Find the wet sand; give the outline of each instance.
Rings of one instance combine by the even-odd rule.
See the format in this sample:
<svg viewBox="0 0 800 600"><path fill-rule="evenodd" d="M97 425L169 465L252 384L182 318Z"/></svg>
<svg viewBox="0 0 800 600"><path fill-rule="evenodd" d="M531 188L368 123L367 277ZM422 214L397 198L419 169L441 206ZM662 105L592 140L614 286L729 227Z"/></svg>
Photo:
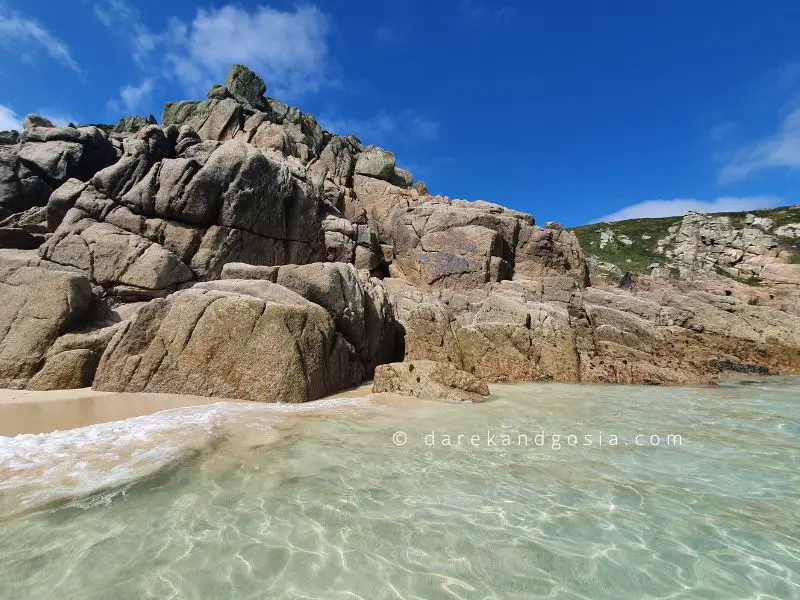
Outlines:
<svg viewBox="0 0 800 600"><path fill-rule="evenodd" d="M0 436L12 436L25 433L46 433L121 420L176 408L207 405L219 402L247 402L242 400L174 394L131 393L100 392L87 388L73 390L35 391L0 389ZM359 387L333 394L330 398L360 397L371 394L371 383L365 383Z"/></svg>

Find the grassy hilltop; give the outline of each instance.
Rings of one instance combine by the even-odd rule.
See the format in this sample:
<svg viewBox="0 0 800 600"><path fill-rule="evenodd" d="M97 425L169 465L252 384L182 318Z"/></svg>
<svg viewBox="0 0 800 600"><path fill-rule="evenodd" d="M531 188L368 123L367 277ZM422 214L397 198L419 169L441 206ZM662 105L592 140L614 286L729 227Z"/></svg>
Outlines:
<svg viewBox="0 0 800 600"><path fill-rule="evenodd" d="M572 228L587 255L593 255L606 262L614 264L624 272L650 273L649 265L656 263L664 264L667 260L665 256L657 252L658 241L667 237L669 228L682 220L682 216L673 217L636 219L614 222L603 222ZM744 227L746 214L753 214L758 217L768 217L774 221L773 229L789 223L800 223L800 205L769 209L739 212L711 213L713 217L725 216L730 217L732 226L736 228ZM777 238L780 247L793 253L791 262L800 262L800 240L793 240L786 238ZM601 232L609 229L614 231L614 238L601 248ZM627 238L632 244L623 243Z"/></svg>

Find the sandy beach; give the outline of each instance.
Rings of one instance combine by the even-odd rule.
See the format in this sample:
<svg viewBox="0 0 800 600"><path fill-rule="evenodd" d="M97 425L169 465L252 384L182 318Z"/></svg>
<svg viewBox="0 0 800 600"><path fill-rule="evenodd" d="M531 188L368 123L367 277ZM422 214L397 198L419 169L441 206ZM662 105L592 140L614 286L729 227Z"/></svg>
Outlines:
<svg viewBox="0 0 800 600"><path fill-rule="evenodd" d="M58 430L72 429L100 423L105 423L154 413L159 411L177 408L208 405L219 402L245 402L234 399L174 394L101 392L86 388L71 390L35 391L0 389L0 436L11 436L27 433L47 433ZM368 382L360 386L329 396L338 398L365 396L371 394L372 383Z"/></svg>

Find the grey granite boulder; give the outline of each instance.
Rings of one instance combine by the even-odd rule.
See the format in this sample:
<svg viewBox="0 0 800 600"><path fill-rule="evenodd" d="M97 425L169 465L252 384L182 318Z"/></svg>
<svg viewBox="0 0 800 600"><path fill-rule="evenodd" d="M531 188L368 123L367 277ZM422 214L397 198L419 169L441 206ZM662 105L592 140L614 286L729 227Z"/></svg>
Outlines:
<svg viewBox="0 0 800 600"><path fill-rule="evenodd" d="M452 363L423 360L412 361L380 365L375 372L372 391L376 393L388 392L418 397L423 399L442 400L457 402L482 402L488 399L489 393L488 385L471 374L456 368Z"/></svg>
<svg viewBox="0 0 800 600"><path fill-rule="evenodd" d="M356 351L367 375L371 374L377 364L403 357L401 352L398 357L399 334L383 284L363 271L359 272L352 264L338 263L315 263L304 265L288 265L276 267L263 267L241 264L227 264L223 272L223 278L235 278L272 281L292 291L325 309L333 318L336 328Z"/></svg>
<svg viewBox="0 0 800 600"><path fill-rule="evenodd" d="M122 323L115 324L88 331L68 333L58 338L46 354L44 365L27 383L26 389L37 390L73 389L91 386L102 354L115 334L121 328Z"/></svg>
<svg viewBox="0 0 800 600"><path fill-rule="evenodd" d="M39 369L48 350L56 339L71 328L89 317L93 302L92 290L88 280L81 274L33 267L25 267L13 269L0 267L0 329L0 387L11 388L22 388Z"/></svg>
<svg viewBox="0 0 800 600"><path fill-rule="evenodd" d="M524 227L520 231L516 248L514 273L516 278L526 278L531 279L566 275L572 277L584 288L589 284L589 271L585 257L575 234L565 230L558 224L543 228L532 226Z"/></svg>
<svg viewBox="0 0 800 600"><path fill-rule="evenodd" d="M392 153L377 147L370 146L362 152L358 154L355 166L355 173L360 175L388 181L395 175L395 158Z"/></svg>
<svg viewBox="0 0 800 600"><path fill-rule="evenodd" d="M324 309L281 286L265 281L224 280L206 283L151 302L139 310L114 338L102 358L93 385L94 389L111 391L164 392L235 398L266 402L301 402L311 400L357 384L363 379L363 369L353 348L336 330L333 320Z"/></svg>
<svg viewBox="0 0 800 600"><path fill-rule="evenodd" d="M234 98L241 103L259 107L263 102L266 91L266 86L261 78L244 65L237 64L232 66L227 75L225 80L224 87L230 94Z"/></svg>

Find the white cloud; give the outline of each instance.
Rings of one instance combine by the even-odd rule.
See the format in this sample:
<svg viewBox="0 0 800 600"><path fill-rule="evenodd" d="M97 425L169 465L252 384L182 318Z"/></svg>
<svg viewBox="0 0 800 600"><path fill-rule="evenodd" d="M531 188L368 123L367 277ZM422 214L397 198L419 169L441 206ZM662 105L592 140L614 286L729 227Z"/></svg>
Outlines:
<svg viewBox="0 0 800 600"><path fill-rule="evenodd" d="M55 60L63 64L77 73L82 73L81 69L70 53L69 47L63 42L51 35L45 27L35 21L15 15L10 16L0 15L0 45L30 60L32 50L38 47L42 48Z"/></svg>
<svg viewBox="0 0 800 600"><path fill-rule="evenodd" d="M692 198L663 200L650 200L628 206L612 213L603 216L592 222L611 222L631 219L650 218L685 215L688 211L717 212L735 212L776 207L787 203L780 198L773 196L754 196L750 197L722 197L709 201L705 201Z"/></svg>
<svg viewBox="0 0 800 600"><path fill-rule="evenodd" d="M155 73L167 80L177 79L189 95L203 94L212 83L221 83L232 63L241 63L251 68L263 78L272 94L290 98L321 89L327 82L327 37L329 29L328 17L314 6L301 6L293 10L284 11L265 6L258 6L250 10L233 5L226 5L220 8L198 10L194 19L187 22L172 17L163 33L154 33L141 22L139 14L126 0L105 0L95 7L95 14L102 23L114 30L125 29L134 61L154 79ZM147 64L159 60L157 65Z"/></svg>
<svg viewBox="0 0 800 600"><path fill-rule="evenodd" d="M138 86L130 85L124 86L120 91L119 99L114 99L109 102L109 109L117 111L121 110L128 114L135 114L140 108L151 96L154 89L154 81L150 78L145 78Z"/></svg>
<svg viewBox="0 0 800 600"><path fill-rule="evenodd" d="M174 55L188 62L198 71L216 80L221 80L232 63L245 64L260 74L268 86L292 95L320 89L324 83L324 72L327 49L328 18L315 7L301 7L291 11L281 11L265 6L256 7L252 12L229 5L217 10L199 10L194 20L183 27L173 27L173 42L177 47Z"/></svg>
<svg viewBox="0 0 800 600"><path fill-rule="evenodd" d="M141 21L139 12L124 0L106 0L93 6L95 15L106 27L118 32L123 31L126 39L130 40L132 53L135 62L140 66L146 66L146 59L155 49L159 41L158 36L154 35Z"/></svg>
<svg viewBox="0 0 800 600"><path fill-rule="evenodd" d="M354 134L363 142L387 146L399 140L415 142L433 142L439 138L439 124L427 118L406 109L395 116L382 112L372 117L364 119L320 117L319 121L322 127L340 135Z"/></svg>
<svg viewBox="0 0 800 600"><path fill-rule="evenodd" d="M740 181L761 170L775 168L800 169L800 106L788 114L779 127L778 131L770 137L754 142L734 153L733 158L720 172L719 176L720 182L727 183Z"/></svg>
<svg viewBox="0 0 800 600"><path fill-rule="evenodd" d="M15 130L20 130L22 127L21 118L9 107L0 104L0 131Z"/></svg>

